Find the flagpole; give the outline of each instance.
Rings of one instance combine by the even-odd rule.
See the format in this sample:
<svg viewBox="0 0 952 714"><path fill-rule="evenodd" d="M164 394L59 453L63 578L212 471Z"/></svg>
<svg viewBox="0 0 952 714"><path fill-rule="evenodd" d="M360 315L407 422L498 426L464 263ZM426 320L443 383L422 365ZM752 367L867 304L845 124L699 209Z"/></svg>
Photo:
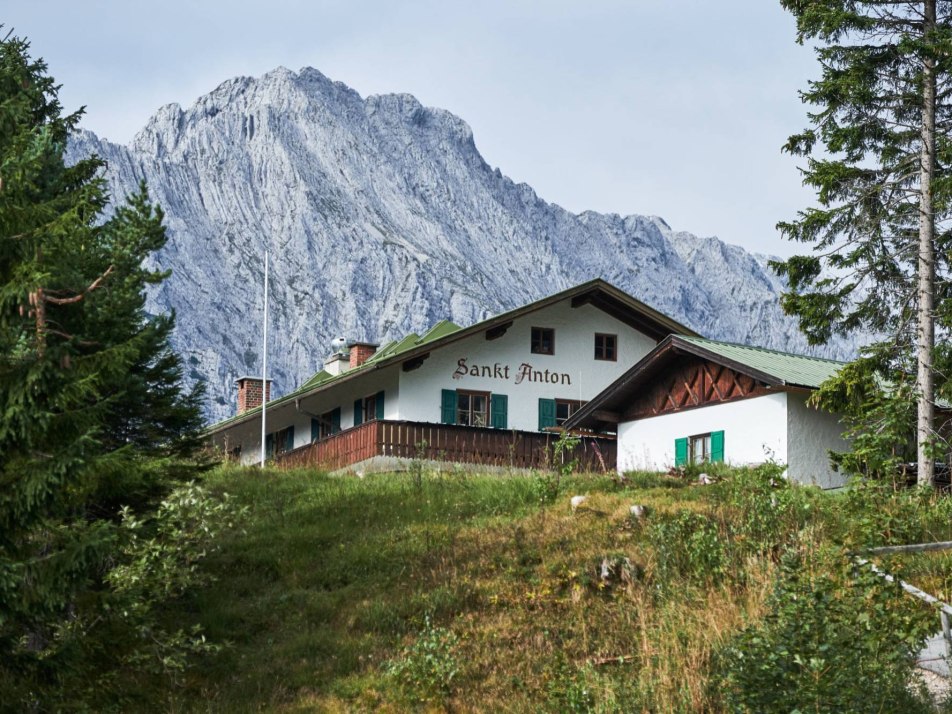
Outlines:
<svg viewBox="0 0 952 714"><path fill-rule="evenodd" d="M261 425L261 442L260 465L264 469L266 458L266 406L268 394L267 381L267 365L268 345L267 338L268 316L268 290L269 256L266 248L265 255L264 284L264 307L263 330L263 351L262 384Z"/></svg>

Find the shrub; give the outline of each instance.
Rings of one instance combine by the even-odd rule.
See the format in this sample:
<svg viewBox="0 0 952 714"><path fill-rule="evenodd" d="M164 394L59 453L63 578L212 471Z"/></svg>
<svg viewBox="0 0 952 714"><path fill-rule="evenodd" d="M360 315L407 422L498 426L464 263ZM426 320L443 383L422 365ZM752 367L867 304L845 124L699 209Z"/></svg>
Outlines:
<svg viewBox="0 0 952 714"><path fill-rule="evenodd" d="M655 553L654 576L656 583L662 591L678 577L697 584L718 582L728 571L729 557L726 540L722 536L717 522L702 514L685 510L662 518L648 529L648 539Z"/></svg>
<svg viewBox="0 0 952 714"><path fill-rule="evenodd" d="M413 643L404 648L400 657L387 665L387 673L398 679L401 685L420 701L444 700L451 694L453 682L460 668L454 653L458 640L453 632L445 628L435 627L429 615L424 620L424 626Z"/></svg>
<svg viewBox="0 0 952 714"><path fill-rule="evenodd" d="M916 656L934 623L927 612L904 594L897 583L889 583L867 569L855 567L841 550L824 553L789 551L782 557L779 577L768 603L766 617L739 633L718 656L715 668L719 677L719 693L727 710L738 712L761 712L786 711L834 712L929 711L923 695L909 687Z"/></svg>
<svg viewBox="0 0 952 714"><path fill-rule="evenodd" d="M815 510L813 490L788 481L783 474L783 466L775 463L768 463L755 468L733 469L715 488L715 495L720 505L731 512L725 516L730 523L736 544L745 551L759 553L767 551L779 552L780 547L793 542L797 534L806 524Z"/></svg>

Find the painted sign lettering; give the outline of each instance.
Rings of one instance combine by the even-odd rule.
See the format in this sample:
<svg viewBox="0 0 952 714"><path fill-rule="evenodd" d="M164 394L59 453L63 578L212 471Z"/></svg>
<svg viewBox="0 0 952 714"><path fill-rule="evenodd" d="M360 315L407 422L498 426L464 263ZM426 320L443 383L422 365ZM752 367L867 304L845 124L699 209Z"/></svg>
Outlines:
<svg viewBox="0 0 952 714"><path fill-rule="evenodd" d="M503 365L497 362L491 365L468 364L467 358L459 358L452 378L458 380L466 376L503 380L507 381L511 380L510 365ZM523 362L515 372L514 384L520 384L524 382L566 385L571 385L571 376L567 373L556 372L547 369L543 370L535 369L531 364Z"/></svg>

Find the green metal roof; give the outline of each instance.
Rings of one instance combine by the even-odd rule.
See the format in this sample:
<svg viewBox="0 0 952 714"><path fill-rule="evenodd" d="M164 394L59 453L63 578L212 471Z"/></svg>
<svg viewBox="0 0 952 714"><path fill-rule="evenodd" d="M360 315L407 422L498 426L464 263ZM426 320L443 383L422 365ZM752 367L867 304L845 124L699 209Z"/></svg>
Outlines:
<svg viewBox="0 0 952 714"><path fill-rule="evenodd" d="M429 329L424 335L420 337L419 344L436 340L458 331L462 328L449 320L444 319L438 322Z"/></svg>
<svg viewBox="0 0 952 714"><path fill-rule="evenodd" d="M330 373L324 370L321 370L308 379L302 386L302 388L306 388L315 386L333 377Z"/></svg>
<svg viewBox="0 0 952 714"><path fill-rule="evenodd" d="M678 336L679 341L686 342L738 364L771 376L786 385L817 389L824 382L838 372L845 363L838 361L782 352L763 348L716 341L696 337Z"/></svg>

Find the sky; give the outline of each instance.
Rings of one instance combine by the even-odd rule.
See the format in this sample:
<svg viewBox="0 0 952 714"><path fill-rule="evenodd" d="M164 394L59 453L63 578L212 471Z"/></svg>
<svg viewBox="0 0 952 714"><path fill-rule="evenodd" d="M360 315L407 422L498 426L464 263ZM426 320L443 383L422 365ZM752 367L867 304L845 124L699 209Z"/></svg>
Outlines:
<svg viewBox="0 0 952 714"><path fill-rule="evenodd" d="M662 216L674 229L719 238L757 252L788 255L798 248L780 238L774 226L814 202L813 192L801 186L800 160L780 152L786 137L806 127L806 111L797 94L818 72L811 50L796 44L794 22L776 0L403 0L258 0L164 0L160 3L126 0L7 0L0 22L31 41L33 55L43 57L62 88L60 98L67 111L86 106L83 126L113 141L127 143L161 105L175 102L185 107L226 80L237 75L259 76L280 65L295 70L310 66L366 95L411 92L425 105L445 108L466 120L486 161L514 180L530 184L542 198L571 210Z"/></svg>

